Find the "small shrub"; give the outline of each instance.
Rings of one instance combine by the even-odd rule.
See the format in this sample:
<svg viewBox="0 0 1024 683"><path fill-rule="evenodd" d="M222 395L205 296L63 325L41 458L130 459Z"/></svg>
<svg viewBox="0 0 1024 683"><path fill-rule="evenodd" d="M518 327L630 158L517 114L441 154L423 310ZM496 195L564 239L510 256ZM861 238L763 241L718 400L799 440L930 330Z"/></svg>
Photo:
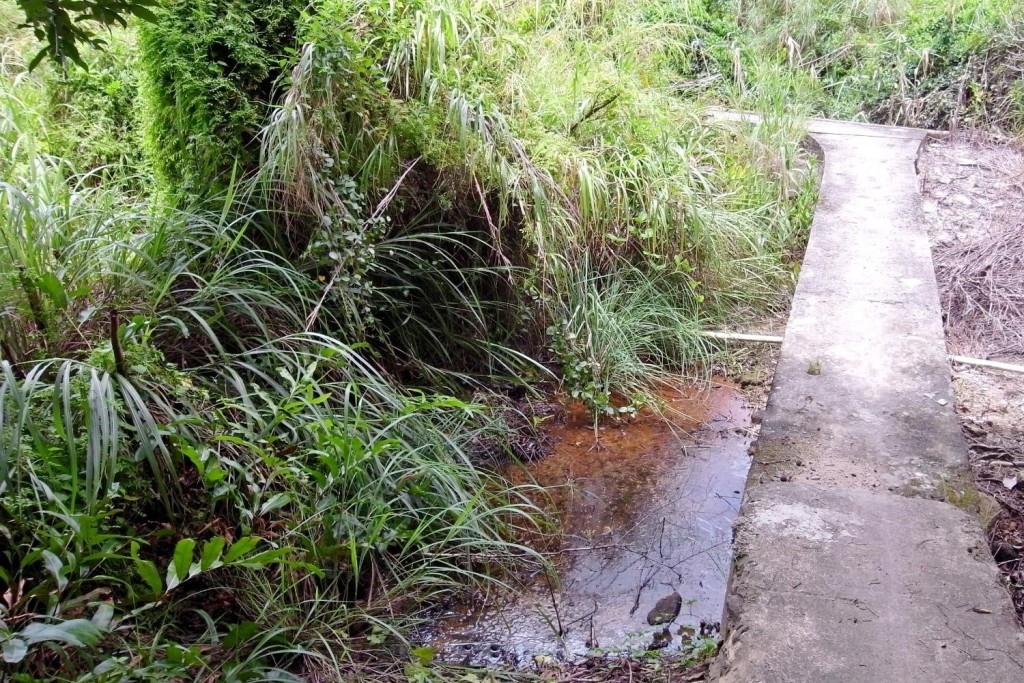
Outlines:
<svg viewBox="0 0 1024 683"><path fill-rule="evenodd" d="M139 124L138 87L139 70L137 49L130 37L120 35L104 49L87 52L89 70L71 64L64 70L51 70L46 79L51 100L49 127L50 150L56 156L67 160L80 172L89 172L101 167L121 164L140 180L146 173L146 162L142 147L143 137Z"/></svg>
<svg viewBox="0 0 1024 683"><path fill-rule="evenodd" d="M671 382L680 378L687 369L695 366L710 353L710 344L699 335L699 297L693 290L694 281L684 274L665 274L655 279L634 268L603 273L584 261L566 268L564 285L560 289L566 298L552 301L549 315L554 322L548 329L552 353L559 364L569 396L584 402L597 416L616 417L630 416L657 390L659 382Z"/></svg>

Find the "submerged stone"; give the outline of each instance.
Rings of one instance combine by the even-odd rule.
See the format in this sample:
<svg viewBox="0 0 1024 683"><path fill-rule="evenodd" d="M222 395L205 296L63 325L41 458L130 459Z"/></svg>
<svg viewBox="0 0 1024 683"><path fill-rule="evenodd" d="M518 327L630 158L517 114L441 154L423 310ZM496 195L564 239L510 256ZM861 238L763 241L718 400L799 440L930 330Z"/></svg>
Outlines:
<svg viewBox="0 0 1024 683"><path fill-rule="evenodd" d="M682 599L678 592L673 593L660 599L648 614L647 620L649 625L657 625L666 624L674 621L681 611Z"/></svg>

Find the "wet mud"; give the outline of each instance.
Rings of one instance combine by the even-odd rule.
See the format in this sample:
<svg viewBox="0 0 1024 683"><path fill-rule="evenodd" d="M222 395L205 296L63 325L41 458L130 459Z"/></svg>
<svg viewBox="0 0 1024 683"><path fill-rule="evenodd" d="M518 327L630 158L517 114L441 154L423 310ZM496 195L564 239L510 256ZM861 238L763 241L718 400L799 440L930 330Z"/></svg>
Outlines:
<svg viewBox="0 0 1024 683"><path fill-rule="evenodd" d="M718 380L703 388L666 389L662 394L667 419L646 412L627 425L602 425L596 433L585 411L571 411L566 423L546 426L554 447L551 455L509 476L542 484L550 494L549 509L561 527L560 543L549 549L559 577L536 576L510 598L482 600L480 604L459 606L441 614L429 643L444 660L482 666L501 664L522 665L541 657L569 660L594 651L626 651L652 648L687 649L702 635L712 635L721 616L731 559L731 523L737 513L750 461L748 450L754 436L747 399L737 386Z"/></svg>

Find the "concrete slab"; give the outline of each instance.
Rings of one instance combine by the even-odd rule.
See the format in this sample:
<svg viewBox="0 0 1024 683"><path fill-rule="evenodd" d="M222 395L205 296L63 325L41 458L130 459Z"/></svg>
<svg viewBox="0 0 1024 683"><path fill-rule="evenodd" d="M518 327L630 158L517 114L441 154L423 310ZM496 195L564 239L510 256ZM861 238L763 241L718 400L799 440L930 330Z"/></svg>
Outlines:
<svg viewBox="0 0 1024 683"><path fill-rule="evenodd" d="M918 192L915 161L926 131L812 120L809 126L825 157L820 196L736 532L736 554L724 621L726 637L711 679L730 683L823 682L1024 681L1024 644L1007 593L1001 585L981 527L966 514L942 500L945 480L961 477L966 465L966 450L954 410L937 287Z"/></svg>
<svg viewBox="0 0 1024 683"><path fill-rule="evenodd" d="M938 497L942 480L956 475L965 464L965 448L954 411L938 294L913 165L923 137L880 138L819 136L825 159L820 197L757 450L760 456L754 463L766 466L772 476L858 488L882 488ZM764 469L754 469L759 481L764 480Z"/></svg>
<svg viewBox="0 0 1024 683"><path fill-rule="evenodd" d="M977 523L964 513L939 501L860 491L844 491L777 483L752 488L737 530L736 554L726 616L730 627L715 672L723 683L917 682L1004 682L1024 680L1024 655L1012 608Z"/></svg>

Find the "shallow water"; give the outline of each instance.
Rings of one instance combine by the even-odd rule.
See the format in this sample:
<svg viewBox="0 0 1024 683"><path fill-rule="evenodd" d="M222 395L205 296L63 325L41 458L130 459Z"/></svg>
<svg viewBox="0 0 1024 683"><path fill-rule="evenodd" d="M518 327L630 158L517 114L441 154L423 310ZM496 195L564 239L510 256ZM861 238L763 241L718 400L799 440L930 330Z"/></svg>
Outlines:
<svg viewBox="0 0 1024 683"><path fill-rule="evenodd" d="M569 660L594 648L619 649L646 648L662 626L649 626L646 617L657 601L677 590L684 600L680 615L672 624L670 649L680 647L679 627L720 621L731 559L731 523L736 514L749 465L750 411L744 395L734 386L715 381L710 388L670 390L662 394L672 411L668 422L653 415L642 415L628 425L601 427L596 445L593 426L581 411L547 430L555 445L551 456L528 466L530 474L550 491L552 509L562 526L563 542L555 557L562 583L554 585L542 575L511 599L452 609L440 617L437 630L429 640L441 659L470 664L523 664L540 655Z"/></svg>

